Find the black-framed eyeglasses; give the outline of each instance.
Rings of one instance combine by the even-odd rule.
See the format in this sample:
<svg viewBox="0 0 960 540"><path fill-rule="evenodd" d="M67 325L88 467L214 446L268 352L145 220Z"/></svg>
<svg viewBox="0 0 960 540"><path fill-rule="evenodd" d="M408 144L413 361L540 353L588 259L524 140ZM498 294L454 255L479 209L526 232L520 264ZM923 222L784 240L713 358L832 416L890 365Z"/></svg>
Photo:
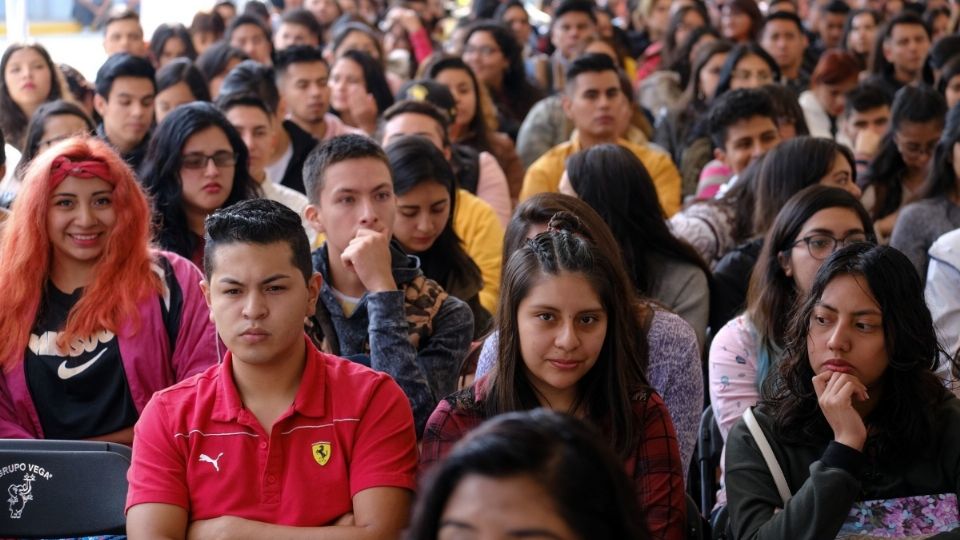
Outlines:
<svg viewBox="0 0 960 540"><path fill-rule="evenodd" d="M235 166L237 161L236 156L233 152L223 150L217 152L212 155L208 155L201 153L191 153L182 155L181 166L186 169L202 169L206 167L209 160L212 160L217 168L223 168Z"/></svg>
<svg viewBox="0 0 960 540"><path fill-rule="evenodd" d="M807 249L811 257L818 260L824 260L838 249L850 245L861 242L869 242L871 238L865 233L852 233L842 238L836 238L830 235L824 234L814 234L801 238L792 244L791 248L800 245L801 243L806 244Z"/></svg>

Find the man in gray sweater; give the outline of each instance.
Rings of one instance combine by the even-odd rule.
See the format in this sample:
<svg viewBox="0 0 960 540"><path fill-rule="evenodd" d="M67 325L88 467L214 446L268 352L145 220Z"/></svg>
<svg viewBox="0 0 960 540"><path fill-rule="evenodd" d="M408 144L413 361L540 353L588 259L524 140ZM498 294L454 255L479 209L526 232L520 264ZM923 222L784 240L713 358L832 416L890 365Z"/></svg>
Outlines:
<svg viewBox="0 0 960 540"><path fill-rule="evenodd" d="M439 400L455 390L461 363L468 351L473 329L472 313L465 303L447 294L439 285L423 276L416 258L407 255L390 239L397 205L389 163L381 147L371 139L358 135L344 135L322 143L306 159L303 175L310 203L305 211L306 218L318 233L326 235L326 242L312 254L314 266L323 278L316 314L308 323L308 332L322 350L349 358L392 376L410 400L419 437L426 422Z"/></svg>

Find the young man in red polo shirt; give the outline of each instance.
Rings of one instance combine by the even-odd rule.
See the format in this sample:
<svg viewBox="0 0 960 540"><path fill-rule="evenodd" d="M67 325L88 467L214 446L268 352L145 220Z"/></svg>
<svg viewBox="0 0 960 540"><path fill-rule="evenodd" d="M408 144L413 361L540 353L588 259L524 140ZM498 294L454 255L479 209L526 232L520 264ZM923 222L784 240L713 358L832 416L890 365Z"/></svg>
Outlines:
<svg viewBox="0 0 960 540"><path fill-rule="evenodd" d="M303 334L304 319L313 314L322 278L312 270L308 241L297 215L277 202L261 199L242 202L214 214L206 220L205 279L202 285L214 321L228 352L223 363L154 395L136 424L127 505L127 531L130 538L249 538L380 539L398 538L407 520L416 471L417 451L412 413L407 398L390 376L318 351Z"/></svg>

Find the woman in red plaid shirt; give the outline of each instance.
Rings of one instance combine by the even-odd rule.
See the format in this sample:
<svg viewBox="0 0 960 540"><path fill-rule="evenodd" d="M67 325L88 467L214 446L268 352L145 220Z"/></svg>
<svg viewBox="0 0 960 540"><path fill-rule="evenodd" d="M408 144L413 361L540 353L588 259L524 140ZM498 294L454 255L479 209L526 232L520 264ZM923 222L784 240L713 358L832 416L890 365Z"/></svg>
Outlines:
<svg viewBox="0 0 960 540"><path fill-rule="evenodd" d="M638 505L651 538L681 540L684 536L685 502L682 465L673 424L661 397L649 386L646 377L648 350L644 332L637 332L653 317L649 309L640 309L619 255L602 250L579 234L583 226L574 215L562 212L553 217L547 230L516 251L505 266L498 314L498 358L495 370L469 388L443 399L429 419L424 435L421 458L423 470L444 457L456 441L488 418L507 412L544 407L576 416L597 426L621 460L633 481Z"/></svg>

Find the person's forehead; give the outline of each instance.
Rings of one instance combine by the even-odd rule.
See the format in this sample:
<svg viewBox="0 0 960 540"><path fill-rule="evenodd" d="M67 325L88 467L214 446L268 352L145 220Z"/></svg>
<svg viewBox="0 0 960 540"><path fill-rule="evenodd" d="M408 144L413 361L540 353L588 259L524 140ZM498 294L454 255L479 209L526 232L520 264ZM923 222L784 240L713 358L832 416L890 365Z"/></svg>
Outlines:
<svg viewBox="0 0 960 540"><path fill-rule="evenodd" d="M729 141L745 138L751 138L769 131L776 131L777 127L773 119L769 117L760 115L742 119L730 125L727 130Z"/></svg>
<svg viewBox="0 0 960 540"><path fill-rule="evenodd" d="M556 22L559 24L593 24L593 21L588 14L581 11L571 11L557 17Z"/></svg>
<svg viewBox="0 0 960 540"><path fill-rule="evenodd" d="M286 73L294 77L301 78L322 77L328 75L328 68L324 62L317 60L318 61L302 62L295 62L288 65Z"/></svg>
<svg viewBox="0 0 960 540"><path fill-rule="evenodd" d="M142 32L141 24L137 21L132 19L122 19L110 23L106 29L107 34L113 33L128 32L134 31L138 32Z"/></svg>
<svg viewBox="0 0 960 540"><path fill-rule="evenodd" d="M116 78L113 82L110 93L111 97L121 93L130 95L137 98L154 96L155 92L153 82L150 78L129 76L122 76Z"/></svg>
<svg viewBox="0 0 960 540"><path fill-rule="evenodd" d="M595 72L584 72L577 76L575 80L578 90L603 88L620 87L620 82L619 77L614 71L607 70Z"/></svg>
<svg viewBox="0 0 960 540"><path fill-rule="evenodd" d="M249 105L237 105L227 110L225 115L233 125L240 125L248 127L254 127L267 126L269 123L269 117L265 111L257 106Z"/></svg>
<svg viewBox="0 0 960 540"><path fill-rule="evenodd" d="M388 165L379 159L371 157L365 157L342 160L328 166L324 172L323 193L329 194L339 191L354 191L362 193L368 192L384 184L392 185L392 179Z"/></svg>
<svg viewBox="0 0 960 540"><path fill-rule="evenodd" d="M412 131L425 131L430 130L439 132L443 130L443 126L433 118L425 114L414 112L405 112L395 116L388 121L385 127L385 131L391 134L401 130L406 133Z"/></svg>

